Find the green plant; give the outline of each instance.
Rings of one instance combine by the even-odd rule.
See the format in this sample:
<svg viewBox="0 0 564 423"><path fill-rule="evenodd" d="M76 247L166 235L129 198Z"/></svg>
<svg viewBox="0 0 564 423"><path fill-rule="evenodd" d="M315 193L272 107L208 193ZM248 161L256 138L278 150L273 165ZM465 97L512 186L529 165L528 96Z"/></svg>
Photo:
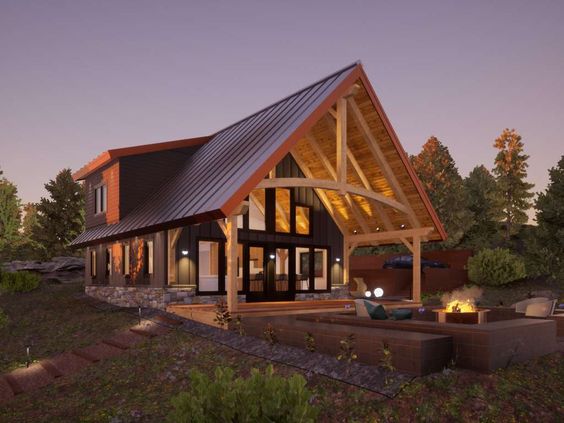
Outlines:
<svg viewBox="0 0 564 423"><path fill-rule="evenodd" d="M380 360L380 366L387 370L391 372L395 371L395 367L393 365L393 355L391 350L389 346L386 342L382 342L382 356Z"/></svg>
<svg viewBox="0 0 564 423"><path fill-rule="evenodd" d="M37 288L40 282L40 278L37 274L24 271L19 272L3 272L0 276L0 291L11 293L29 292Z"/></svg>
<svg viewBox="0 0 564 423"><path fill-rule="evenodd" d="M235 379L233 370L229 368L216 368L214 381L200 371L193 371L190 376L191 380L189 392L183 392L172 398L173 411L168 415L168 422L197 422L201 423L216 422L316 422L319 409L309 403L313 394L307 389L305 380L302 375L295 374L288 378L275 375L273 367L269 364L264 373L252 368L250 376L246 379L240 377Z"/></svg>
<svg viewBox="0 0 564 423"><path fill-rule="evenodd" d="M344 361L350 366L354 360L356 360L358 357L355 351L355 334L350 334L345 338L340 341L340 351L337 356L337 360Z"/></svg>
<svg viewBox="0 0 564 423"><path fill-rule="evenodd" d="M316 344L315 339L312 333L308 332L306 332L304 339L305 339L305 343L306 349L310 352L315 352L316 350Z"/></svg>
<svg viewBox="0 0 564 423"><path fill-rule="evenodd" d="M216 304L215 316L214 320L222 329L225 325L226 327L232 319L231 315L225 302L223 299L219 299Z"/></svg>
<svg viewBox="0 0 564 423"><path fill-rule="evenodd" d="M245 335L245 331L242 323L242 319L240 315L237 315L235 321L235 325L234 329L240 336L244 336Z"/></svg>
<svg viewBox="0 0 564 423"><path fill-rule="evenodd" d="M525 266L523 260L515 254L511 253L508 249L498 248L494 249L483 249L476 255L468 259L468 275L470 280L480 285L501 286L506 285L514 281L526 277Z"/></svg>
<svg viewBox="0 0 564 423"><path fill-rule="evenodd" d="M7 325L9 320L7 316L3 311L4 310L0 309L0 329L1 329Z"/></svg>
<svg viewBox="0 0 564 423"><path fill-rule="evenodd" d="M263 332L263 336L264 338L269 344L273 345L277 343L278 343L278 339L274 329L271 323L268 323Z"/></svg>

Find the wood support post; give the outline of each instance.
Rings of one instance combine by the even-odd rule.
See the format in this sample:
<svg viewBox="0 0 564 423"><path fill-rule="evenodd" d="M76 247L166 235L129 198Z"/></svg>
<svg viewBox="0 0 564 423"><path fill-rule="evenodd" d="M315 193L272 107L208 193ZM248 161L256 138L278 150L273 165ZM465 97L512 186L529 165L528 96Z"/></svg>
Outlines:
<svg viewBox="0 0 564 423"><path fill-rule="evenodd" d="M227 218L226 229L226 236L227 240L226 244L227 266L226 284L227 300L227 306L230 313L236 312L238 308L237 265L237 251L238 241L237 218L235 215L231 215Z"/></svg>
<svg viewBox="0 0 564 423"><path fill-rule="evenodd" d="M421 246L420 244L421 240L420 236L414 236L412 245L413 249L413 282L412 297L413 301L417 302L421 302L421 256L420 252Z"/></svg>
<svg viewBox="0 0 564 423"><path fill-rule="evenodd" d="M336 167L337 181L341 184L346 184L347 180L347 157L346 153L347 149L347 100L344 98L340 98L337 102L336 136ZM344 189L342 194L345 194Z"/></svg>

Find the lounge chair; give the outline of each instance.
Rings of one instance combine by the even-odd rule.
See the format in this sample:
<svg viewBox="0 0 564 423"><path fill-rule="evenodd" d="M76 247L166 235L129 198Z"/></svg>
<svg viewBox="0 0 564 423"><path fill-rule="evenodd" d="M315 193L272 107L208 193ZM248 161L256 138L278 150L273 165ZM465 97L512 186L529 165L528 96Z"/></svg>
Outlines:
<svg viewBox="0 0 564 423"><path fill-rule="evenodd" d="M517 302L510 307L515 308L515 313L525 313L527 308L530 304L539 303L541 303L549 301L549 298L543 297L536 297Z"/></svg>
<svg viewBox="0 0 564 423"><path fill-rule="evenodd" d="M528 305L525 312L525 317L536 317L545 318L553 314L556 304L557 300L550 300L542 302L535 302Z"/></svg>

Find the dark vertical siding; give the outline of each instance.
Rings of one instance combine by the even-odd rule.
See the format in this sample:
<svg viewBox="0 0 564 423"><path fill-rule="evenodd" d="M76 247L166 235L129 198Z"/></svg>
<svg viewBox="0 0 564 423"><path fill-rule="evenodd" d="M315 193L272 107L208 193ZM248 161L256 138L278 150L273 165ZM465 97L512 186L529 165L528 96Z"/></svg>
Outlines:
<svg viewBox="0 0 564 423"><path fill-rule="evenodd" d="M309 188L298 188L294 190L295 202L312 207L312 221L311 236L301 236L267 233L239 229L238 234L239 242L266 242L325 247L329 249L328 259L332 284L342 283L343 236L331 217L313 190ZM179 284L195 285L197 280L196 269L196 256L198 239L203 238L226 240L217 222L209 222L184 228L177 245L177 259L179 263ZM277 177L305 177L291 156L287 155L277 166ZM189 252L189 258L181 257L181 251L186 248ZM342 258L339 264L334 263L337 257Z"/></svg>

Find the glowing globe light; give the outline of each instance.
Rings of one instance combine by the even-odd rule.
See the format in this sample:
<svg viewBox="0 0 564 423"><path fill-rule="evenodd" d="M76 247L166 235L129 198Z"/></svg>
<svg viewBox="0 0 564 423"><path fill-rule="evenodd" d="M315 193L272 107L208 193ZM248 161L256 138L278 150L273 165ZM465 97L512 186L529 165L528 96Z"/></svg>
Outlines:
<svg viewBox="0 0 564 423"><path fill-rule="evenodd" d="M384 293L384 292L382 288L378 288L374 289L374 296L378 298L382 297Z"/></svg>
<svg viewBox="0 0 564 423"><path fill-rule="evenodd" d="M371 296L371 292L369 291L365 291L365 297L369 298Z"/></svg>

